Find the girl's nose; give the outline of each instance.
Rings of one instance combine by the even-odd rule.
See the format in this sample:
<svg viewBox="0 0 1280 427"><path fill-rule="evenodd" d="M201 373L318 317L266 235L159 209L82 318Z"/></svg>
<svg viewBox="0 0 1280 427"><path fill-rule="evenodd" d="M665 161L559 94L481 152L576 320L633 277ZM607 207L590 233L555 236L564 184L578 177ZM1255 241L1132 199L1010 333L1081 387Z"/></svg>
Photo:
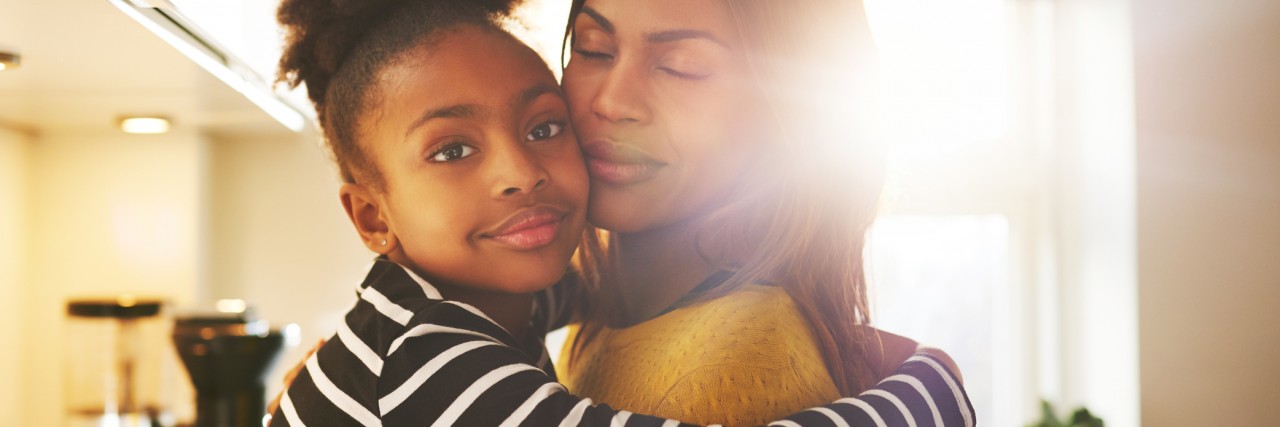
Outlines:
<svg viewBox="0 0 1280 427"><path fill-rule="evenodd" d="M518 146L503 150L502 154L497 157L493 167L495 179L494 184L494 197L499 198L509 197L533 192L548 186L550 177L537 159L527 148L518 143L513 144Z"/></svg>

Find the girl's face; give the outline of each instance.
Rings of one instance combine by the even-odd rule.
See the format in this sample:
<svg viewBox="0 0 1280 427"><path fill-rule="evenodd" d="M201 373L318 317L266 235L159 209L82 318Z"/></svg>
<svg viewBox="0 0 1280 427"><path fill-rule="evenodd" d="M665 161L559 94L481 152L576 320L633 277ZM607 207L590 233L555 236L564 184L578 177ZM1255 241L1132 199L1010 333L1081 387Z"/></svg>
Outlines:
<svg viewBox="0 0 1280 427"><path fill-rule="evenodd" d="M376 91L381 96L365 108L361 123L366 151L374 161L384 184L374 197L381 202L377 212L392 238L392 260L410 264L435 284L509 293L527 293L556 282L563 274L584 228L588 179L572 128L566 102L545 63L531 50L511 37L467 25L436 35L432 43L413 49L382 72Z"/></svg>
<svg viewBox="0 0 1280 427"><path fill-rule="evenodd" d="M729 202L732 185L748 172L748 164L759 154L761 103L751 79L731 12L722 0L587 0L575 21L571 60L565 70L563 83L592 180L588 218L593 224L617 232L638 232L677 223Z"/></svg>

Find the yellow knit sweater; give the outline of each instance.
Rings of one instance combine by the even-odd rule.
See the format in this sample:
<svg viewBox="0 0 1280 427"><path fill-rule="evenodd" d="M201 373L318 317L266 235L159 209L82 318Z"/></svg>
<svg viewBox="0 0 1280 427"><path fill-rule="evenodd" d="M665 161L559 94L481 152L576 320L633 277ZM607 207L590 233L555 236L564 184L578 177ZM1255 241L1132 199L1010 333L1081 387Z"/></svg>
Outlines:
<svg viewBox="0 0 1280 427"><path fill-rule="evenodd" d="M840 398L808 325L788 295L781 288L751 284L723 297L690 305L636 325L619 329L606 328L576 356L570 356L577 327L572 328L557 369L570 392L621 409L701 424L760 425L807 408L825 404Z"/></svg>

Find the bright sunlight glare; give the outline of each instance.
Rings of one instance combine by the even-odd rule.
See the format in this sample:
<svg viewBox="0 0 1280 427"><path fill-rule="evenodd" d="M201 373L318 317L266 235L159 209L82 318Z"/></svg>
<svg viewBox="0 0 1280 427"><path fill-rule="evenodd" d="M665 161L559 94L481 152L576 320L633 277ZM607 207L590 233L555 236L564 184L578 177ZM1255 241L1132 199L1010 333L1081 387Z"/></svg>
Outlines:
<svg viewBox="0 0 1280 427"><path fill-rule="evenodd" d="M868 18L879 55L880 71L879 118L878 131L886 142L897 144L947 144L983 142L1003 136L1009 125L1009 82L1005 10L1004 0L865 0Z"/></svg>

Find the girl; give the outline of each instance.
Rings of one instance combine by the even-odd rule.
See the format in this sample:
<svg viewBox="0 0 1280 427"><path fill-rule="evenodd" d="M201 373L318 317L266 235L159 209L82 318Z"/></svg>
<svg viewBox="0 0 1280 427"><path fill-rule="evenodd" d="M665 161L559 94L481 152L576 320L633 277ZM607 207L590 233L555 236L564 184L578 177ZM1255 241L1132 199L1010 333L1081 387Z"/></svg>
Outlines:
<svg viewBox="0 0 1280 427"><path fill-rule="evenodd" d="M379 254L335 336L314 353L281 400L272 425L676 425L675 421L619 411L568 395L556 381L541 340L549 324L563 323L563 311L552 310L545 289L561 279L585 225L587 172L568 120L568 107L548 69L532 51L499 28L497 20L510 11L511 1L362 1L285 0L279 14L288 31L288 47L282 62L283 75L293 84L305 83L344 181L339 193L344 208L366 247ZM930 358L902 367L904 390L881 389L882 393L927 409L918 416L934 421L959 420L967 413L963 394L954 388L954 378ZM875 408L861 399L850 399L798 415L792 422L876 423ZM896 426L914 422L914 418L884 418ZM559 294L568 296L573 282L565 282Z"/></svg>

